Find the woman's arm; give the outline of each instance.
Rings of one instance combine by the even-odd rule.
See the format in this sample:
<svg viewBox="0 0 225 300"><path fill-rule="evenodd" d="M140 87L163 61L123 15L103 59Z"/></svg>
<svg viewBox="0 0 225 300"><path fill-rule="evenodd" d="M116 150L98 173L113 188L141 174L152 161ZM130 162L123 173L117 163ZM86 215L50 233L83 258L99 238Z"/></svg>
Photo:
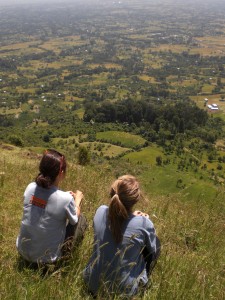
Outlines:
<svg viewBox="0 0 225 300"><path fill-rule="evenodd" d="M81 191L77 190L74 194L74 192L70 192L74 198L74 200L76 208L77 216L79 217L81 210L81 204L83 197L83 193Z"/></svg>

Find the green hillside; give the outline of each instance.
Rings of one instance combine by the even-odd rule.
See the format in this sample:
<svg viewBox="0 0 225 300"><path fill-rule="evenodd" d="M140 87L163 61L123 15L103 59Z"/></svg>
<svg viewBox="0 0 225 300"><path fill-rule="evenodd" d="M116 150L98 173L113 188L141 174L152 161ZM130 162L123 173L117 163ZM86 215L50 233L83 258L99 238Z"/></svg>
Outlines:
<svg viewBox="0 0 225 300"><path fill-rule="evenodd" d="M96 138L97 140L106 141L111 143L114 144L114 143L119 144L124 147L132 148L139 147L143 147L144 143L145 145L146 140L141 137L137 135L131 134L126 132L112 131L107 131L103 132L99 132L96 134Z"/></svg>
<svg viewBox="0 0 225 300"><path fill-rule="evenodd" d="M45 6L35 0L23 5L12 0L0 6L0 182L0 299L7 300L53 300L91 299L83 285L82 272L92 250L93 235L92 222L95 211L100 204L107 203L110 184L118 176L127 173L137 176L141 184L144 199L136 207L147 212L154 223L162 243L162 253L152 277L152 284L145 293L132 299L157 300L225 300L224 261L225 165L225 1L140 0L108 1L102 0L46 1ZM24 188L36 176L40 156L47 148L55 148L65 154L69 163L68 174L61 188L67 190L81 189L85 196L82 208L89 221L89 226L83 243L75 250L69 263L43 277L41 271L28 269L18 257L15 242L20 225ZM98 299L118 299L103 289ZM82 149L84 157L82 164L79 154Z"/></svg>
<svg viewBox="0 0 225 300"><path fill-rule="evenodd" d="M186 184L185 189L178 185L175 176L175 171L158 166L147 166L129 162L125 160L117 160L111 163L104 163L82 167L70 159L67 176L61 187L65 190L73 190L80 189L86 195L82 208L89 221L89 226L82 244L74 253L69 263L43 277L40 271L30 269L23 265L16 251L15 242L19 229L22 211L22 200L25 187L36 175L41 149L37 149L36 152L1 144L0 171L0 210L1 214L0 233L1 268L0 295L1 299L92 299L87 293L82 280L82 270L87 262L92 249L93 234L92 227L92 221L96 208L103 203L107 203L109 187L116 175L128 172L137 176L140 181L144 197L136 207L148 212L155 226L162 243L162 253L152 277L152 286L141 296L134 297L138 299L224 299L224 283L223 278L224 250L225 246L224 233L225 194L223 185L218 187L205 180L204 184L196 177L186 175L178 174ZM99 298L120 299L109 295L104 290ZM200 191L205 193L204 197L199 196ZM192 196L186 197L188 192Z"/></svg>

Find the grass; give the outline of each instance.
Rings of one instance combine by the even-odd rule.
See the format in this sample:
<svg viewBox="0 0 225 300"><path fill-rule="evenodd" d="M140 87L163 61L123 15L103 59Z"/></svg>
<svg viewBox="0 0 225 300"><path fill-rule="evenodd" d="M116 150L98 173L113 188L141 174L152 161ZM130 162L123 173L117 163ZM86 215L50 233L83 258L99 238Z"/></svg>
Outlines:
<svg viewBox="0 0 225 300"><path fill-rule="evenodd" d="M157 47L151 47L150 49L153 51L158 51L156 52L163 51L170 51L174 53L180 53L184 51L187 51L188 49L189 48L183 45L175 45L163 44L159 44L161 45L157 45Z"/></svg>
<svg viewBox="0 0 225 300"><path fill-rule="evenodd" d="M67 266L63 268L57 273L52 274L43 279L40 272L34 271L27 268L22 268L15 247L15 239L18 233L21 216L23 190L28 183L33 180L34 176L36 175L34 170L38 170L38 160L35 154L27 156L28 151L21 151L16 148L13 150L4 151L4 155L1 156L1 165L5 173L4 177L4 181L1 188L1 235L0 237L4 247L1 246L1 272L0 295L1 299L23 299L27 297L27 299L39 299L43 296L45 300L53 297L56 299L70 299L74 296L78 295L78 299L82 299L82 288L81 271L84 267L85 261L80 265L80 260L74 259L73 267ZM96 201L102 197L102 193L94 180L103 172L100 171L92 173L87 170L83 170L76 166L70 166L71 176L65 181L63 186L66 190L79 188L84 191L84 186L85 180L83 176L88 180L92 187L88 192L86 188L86 200L83 207L87 214L94 211L96 205L92 205L92 201ZM88 238L84 243L81 250L86 260L90 250L90 243L91 239L89 234L90 241ZM18 176L12 176L16 168ZM65 285L71 288L63 291ZM6 201L9 196L11 201ZM100 181L104 182L104 176ZM110 184L107 181L106 187ZM81 172L82 176L77 174ZM76 283L79 283L79 289Z"/></svg>
<svg viewBox="0 0 225 300"><path fill-rule="evenodd" d="M36 88L31 88L33 87L28 88L24 88L20 86L16 86L18 87L16 88L18 93L28 93L34 95L36 91Z"/></svg>
<svg viewBox="0 0 225 300"><path fill-rule="evenodd" d="M32 70L37 69L51 68L58 69L64 67L72 66L71 65L71 64L76 65L80 65L82 62L78 60L73 59L73 58L68 56L68 57L61 59L59 60L61 61L55 61L50 63L42 62L38 60L33 60L29 61L29 66L28 68Z"/></svg>
<svg viewBox="0 0 225 300"><path fill-rule="evenodd" d="M84 45L87 43L84 41L80 40L80 37L78 36L69 36L65 38L54 38L49 41L45 42L40 47L46 50L51 50L55 52L55 53L59 53L61 50L61 49L73 46L79 46Z"/></svg>
<svg viewBox="0 0 225 300"><path fill-rule="evenodd" d="M162 156L163 159L164 155L163 157L162 152L159 148L154 145L152 145L150 146L145 148L137 152L133 152L125 155L124 158L130 161L137 163L141 162L142 164L155 165L157 156Z"/></svg>
<svg viewBox="0 0 225 300"><path fill-rule="evenodd" d="M100 156L112 158L125 153L131 149L123 147L121 147L116 145L108 144L110 143L92 142L85 142L79 143L79 137L77 136L71 136L68 138L53 138L52 141L55 146L55 147L59 147L63 144L67 144L66 145L69 149L74 150L75 148L75 143L79 144L80 146L84 146L89 150L91 154L96 154ZM83 136L86 137L86 135Z"/></svg>
<svg viewBox="0 0 225 300"><path fill-rule="evenodd" d="M77 109L75 112L77 116L81 119L83 119L84 113L84 108L79 108L81 109Z"/></svg>
<svg viewBox="0 0 225 300"><path fill-rule="evenodd" d="M125 153L131 149L123 147L112 145L108 143L90 142L83 142L85 143L80 143L80 145L84 145L84 146L89 148L91 152L91 153L95 153L101 156L101 155L105 157L111 157L109 158L115 157L121 154Z"/></svg>
<svg viewBox="0 0 225 300"><path fill-rule="evenodd" d="M90 65L89 63L88 68L93 69L94 69L101 66L102 67L104 67L108 69L114 68L112 69L122 69L122 66L118 64L114 63L103 63L99 64L93 63L91 64Z"/></svg>
<svg viewBox="0 0 225 300"><path fill-rule="evenodd" d="M225 121L225 113L224 112L222 113L221 111L219 114L218 112L218 116ZM224 109L224 111L225 111L225 110Z"/></svg>
<svg viewBox="0 0 225 300"><path fill-rule="evenodd" d="M202 93L211 94L213 90L215 87L214 85L206 84L202 87Z"/></svg>
<svg viewBox="0 0 225 300"><path fill-rule="evenodd" d="M144 81L146 81L150 83L156 83L156 79L153 77L152 77L145 75L140 75L139 78Z"/></svg>
<svg viewBox="0 0 225 300"><path fill-rule="evenodd" d="M15 109L16 108L12 109L0 108L0 114L5 115L15 115L22 112L23 111L19 108Z"/></svg>
<svg viewBox="0 0 225 300"><path fill-rule="evenodd" d="M216 112L216 116L219 116L224 119L225 117L225 103L224 101L220 101L221 99L221 95L219 94L214 94L212 95L208 94L210 95L198 96L192 96L190 97L192 100L196 102L196 103L199 107L204 109L204 99L207 98L208 100L207 104L212 104L214 103L218 105L219 109L220 110Z"/></svg>
<svg viewBox="0 0 225 300"><path fill-rule="evenodd" d="M24 45L24 47L17 49L16 48L12 51L6 52L0 53L0 57L5 57L13 55L14 56L19 56L27 54L33 54L34 52L37 53L41 53L44 51L40 49L39 49L35 47L36 48L26 48ZM5 50L7 51L7 49Z"/></svg>
<svg viewBox="0 0 225 300"><path fill-rule="evenodd" d="M84 98L76 97L77 96L66 95L65 98L67 101L72 101L70 102L76 101L80 101L80 102L84 101Z"/></svg>
<svg viewBox="0 0 225 300"><path fill-rule="evenodd" d="M215 187L214 184L205 178L200 181L200 175L198 174L195 175L194 173L190 171L188 172L178 171L176 167L172 165L169 165L161 167L153 166L142 174L142 181L145 185L147 190L153 195L157 195L159 194L167 196L170 195L179 194L181 198L186 200L199 199L204 199L206 200L215 199L220 187ZM181 184L177 184L179 180L181 180Z"/></svg>
<svg viewBox="0 0 225 300"><path fill-rule="evenodd" d="M135 299L150 299L154 300L165 299L189 300L198 299L224 299L223 278L224 248L224 189L214 197L200 198L194 192L192 199L186 199L178 193L164 196L159 190L157 194L153 194L149 185L149 177L157 177L165 184L163 176L164 170L156 174L156 169L146 169L138 175L146 198L138 204L137 208L147 211L155 225L162 244L162 251L161 256L152 276L152 286L141 296L136 296ZM93 166L81 167L70 161L67 176L61 187L65 190L74 190L79 189L84 192L85 198L82 209L89 221L89 226L82 244L74 253L70 262L54 272L43 276L40 271L29 269L20 260L15 247L15 242L20 224L22 209L22 198L25 187L35 177L38 166L38 158L36 153L25 149L13 148L9 150L2 146L1 153L1 172L5 172L3 182L1 177L0 201L1 215L1 244L0 297L5 300L12 299L92 299L88 294L84 286L82 278L82 271L88 260L92 249L93 234L92 229L92 221L96 208L103 203L107 203L109 186L114 179L113 173L115 169L106 164L102 164L101 168ZM121 299L123 298L109 295L104 290L98 299L105 299L105 295L110 299ZM168 183L164 189L168 188L173 180L171 174L167 174ZM37 153L41 153L43 149L37 149ZM122 162L123 169L125 173L126 167Z"/></svg>
<svg viewBox="0 0 225 300"><path fill-rule="evenodd" d="M165 155L160 148L153 144L152 145L135 152L131 152L123 156L122 160L133 163L147 169L143 170L141 175L142 181L146 185L146 189L155 196L159 194L167 196L171 194L179 194L184 200L199 199L214 199L220 189L220 186L215 186L213 178L209 173L211 169L217 170L218 160L208 162L208 157L204 154L198 171L195 171L193 167L189 166L188 168L181 171L178 167L177 163L172 162L177 159L175 155ZM156 156L161 156L163 161L170 160L169 164L162 164L162 166L157 166L156 161ZM208 171L201 170L201 168L205 163ZM220 154L222 156L224 152L222 150Z"/></svg>
<svg viewBox="0 0 225 300"><path fill-rule="evenodd" d="M108 77L107 77L109 73L106 73L104 72L98 75L94 75L96 74L92 75L92 76L90 80L90 84L96 85L100 85L107 82Z"/></svg>
<svg viewBox="0 0 225 300"><path fill-rule="evenodd" d="M104 140L104 141L112 143L112 144L117 143L121 144L121 146L129 148L132 148L136 146L143 146L146 141L146 140L139 136L124 132L116 131L106 131L104 132L98 132L96 135L96 139L99 140Z"/></svg>

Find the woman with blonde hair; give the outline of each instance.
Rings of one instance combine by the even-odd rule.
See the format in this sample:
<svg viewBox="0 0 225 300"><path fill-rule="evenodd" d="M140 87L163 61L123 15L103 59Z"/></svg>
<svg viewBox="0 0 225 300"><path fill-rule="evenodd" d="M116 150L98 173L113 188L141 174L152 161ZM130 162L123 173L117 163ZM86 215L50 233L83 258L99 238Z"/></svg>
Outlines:
<svg viewBox="0 0 225 300"><path fill-rule="evenodd" d="M138 211L133 211L134 205L140 200L140 191L139 184L136 178L130 175L125 175L120 177L112 184L110 194L111 199L109 206L103 205L98 208L94 217L94 247L92 255L87 266L84 271L84 279L90 292L95 296L100 287L107 288L107 292L120 293L130 296L137 294L139 288L147 285L148 277L151 273L160 252L160 244L155 232L154 225L150 220L148 215Z"/></svg>

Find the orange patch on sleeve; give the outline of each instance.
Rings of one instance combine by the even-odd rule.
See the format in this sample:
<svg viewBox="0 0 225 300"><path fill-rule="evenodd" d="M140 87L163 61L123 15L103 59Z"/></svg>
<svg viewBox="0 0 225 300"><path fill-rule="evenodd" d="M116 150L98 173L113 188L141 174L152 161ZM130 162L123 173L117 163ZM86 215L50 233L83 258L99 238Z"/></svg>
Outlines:
<svg viewBox="0 0 225 300"><path fill-rule="evenodd" d="M30 204L34 205L41 208L45 209L45 208L47 204L47 202L45 200L38 198L33 195L30 200Z"/></svg>

